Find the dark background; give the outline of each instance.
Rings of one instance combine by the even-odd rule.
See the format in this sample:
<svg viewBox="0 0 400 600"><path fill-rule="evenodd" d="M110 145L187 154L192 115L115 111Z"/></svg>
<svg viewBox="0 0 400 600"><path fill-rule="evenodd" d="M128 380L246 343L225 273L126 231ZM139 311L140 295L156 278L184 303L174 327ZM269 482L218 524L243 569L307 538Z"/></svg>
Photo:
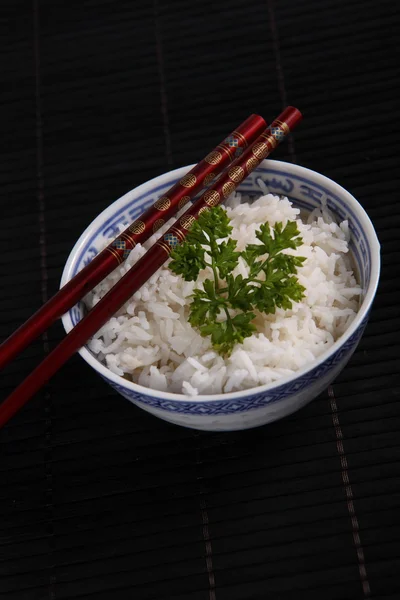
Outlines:
<svg viewBox="0 0 400 600"><path fill-rule="evenodd" d="M0 7L0 149L1 253L0 339L6 337L58 288L63 265L76 239L95 216L123 193L169 169L199 161L221 138L254 111L271 121L287 103L300 107L305 119L293 138L277 150L274 157L299 163L328 175L352 192L368 211L382 244L383 269L380 287L366 333L353 359L332 387L302 411L285 420L257 430L228 434L204 434L169 425L144 413L113 392L76 356L0 434L0 597L9 600L119 600L123 599L214 600L282 599L339 600L400 597L400 531L399 278L399 128L395 107L399 89L397 56L399 14L396 2L320 0L138 1L130 0L43 1L2 0ZM59 324L1 374L1 398L5 397L63 335Z"/></svg>

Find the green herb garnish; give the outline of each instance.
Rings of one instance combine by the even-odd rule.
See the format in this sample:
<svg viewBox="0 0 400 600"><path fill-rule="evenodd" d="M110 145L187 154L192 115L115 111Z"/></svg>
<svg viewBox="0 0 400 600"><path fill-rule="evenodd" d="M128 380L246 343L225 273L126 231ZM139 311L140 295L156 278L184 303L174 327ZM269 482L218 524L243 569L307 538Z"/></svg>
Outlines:
<svg viewBox="0 0 400 600"><path fill-rule="evenodd" d="M297 269L306 259L281 252L287 249L295 249L303 243L295 222L288 222L285 227L279 222L272 229L268 223L262 225L255 235L261 244L249 244L242 253L236 250L237 242L229 237L232 231L226 211L220 207L216 207L209 211L204 211L190 229L184 242L173 251L169 268L175 273L179 274L187 281L195 281L198 277L200 270L210 267L213 273L213 279L206 279L203 284L203 289L195 289L190 307L189 323L199 329L202 336L210 336L214 349L224 356L230 355L236 343L240 343L257 329L252 322L256 316L254 309L266 314L275 313L276 307L290 310L293 301L298 302L303 298L305 288L299 284L296 277ZM238 264L240 256L249 266L249 273L246 279L241 275L233 276L232 272Z"/></svg>

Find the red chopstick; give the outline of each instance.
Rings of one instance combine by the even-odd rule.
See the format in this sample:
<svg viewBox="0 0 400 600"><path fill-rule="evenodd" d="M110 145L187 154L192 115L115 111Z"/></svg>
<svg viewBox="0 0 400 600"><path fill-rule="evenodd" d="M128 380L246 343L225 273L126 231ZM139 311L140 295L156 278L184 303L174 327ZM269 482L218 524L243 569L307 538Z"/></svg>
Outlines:
<svg viewBox="0 0 400 600"><path fill-rule="evenodd" d="M54 322L66 312L122 262L137 243L143 243L205 186L209 184L237 155L257 138L267 125L263 117L253 114L248 118L165 194L159 199L73 278L7 339L0 346L0 370L6 365Z"/></svg>
<svg viewBox="0 0 400 600"><path fill-rule="evenodd" d="M143 285L168 258L173 248L184 240L186 233L201 212L219 204L233 192L242 180L254 170L302 119L301 113L295 107L288 107L283 112L247 150L233 162L231 166L180 218L148 251L116 284L70 332L61 342L15 390L0 406L0 427L6 423L59 369L114 313Z"/></svg>

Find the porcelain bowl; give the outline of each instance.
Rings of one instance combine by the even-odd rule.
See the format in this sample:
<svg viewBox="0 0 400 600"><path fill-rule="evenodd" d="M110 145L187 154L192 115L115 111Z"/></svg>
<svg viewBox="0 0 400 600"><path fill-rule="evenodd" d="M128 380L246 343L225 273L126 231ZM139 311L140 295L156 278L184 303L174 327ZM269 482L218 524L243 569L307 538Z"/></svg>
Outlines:
<svg viewBox="0 0 400 600"><path fill-rule="evenodd" d="M80 350L80 355L114 390L141 408L164 420L180 425L201 430L224 431L245 429L263 425L286 416L307 404L327 387L345 366L356 348L365 328L378 283L380 270L380 247L375 231L367 214L354 197L342 187L325 176L300 166L273 160L265 160L237 189L247 195L261 195L256 181L261 177L271 193L287 196L299 208L310 211L326 202L328 209L340 220L348 219L351 236L351 249L359 279L364 291L359 312L347 331L333 345L315 361L295 374L272 384L264 385L240 392L193 397L149 389L114 374L85 347ZM65 266L61 282L61 287L96 255L106 240L117 235L119 226L127 226L160 197L194 165L190 165L161 175L141 185L114 202L95 219L83 233L72 250ZM80 303L63 316L63 324L67 334L84 315L84 303Z"/></svg>

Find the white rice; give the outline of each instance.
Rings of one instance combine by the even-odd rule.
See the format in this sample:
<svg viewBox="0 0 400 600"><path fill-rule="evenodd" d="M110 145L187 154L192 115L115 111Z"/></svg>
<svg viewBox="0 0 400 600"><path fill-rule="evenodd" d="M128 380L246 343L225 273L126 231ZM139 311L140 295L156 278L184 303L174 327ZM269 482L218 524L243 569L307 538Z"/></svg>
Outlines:
<svg viewBox="0 0 400 600"><path fill-rule="evenodd" d="M247 244L256 242L255 233L262 223L296 221L304 243L292 253L307 259L298 270L298 280L305 288L305 296L302 302L293 304L292 310L277 309L274 315L257 314L256 321L258 332L237 345L229 359L224 359L214 351L208 337L204 338L188 323L190 297L194 288L211 275L207 269L201 272L198 282L186 282L167 268L167 264L156 272L151 278L89 342L89 348L112 372L149 388L194 396L203 394L231 392L274 382L313 362L341 336L356 315L362 292L354 276L348 254L349 230L347 221L337 224L325 208L313 211L305 221L300 218L300 211L287 199L267 194L251 203L243 201L239 194L233 194L225 205L233 228L232 236L238 241L238 249L243 250ZM87 307L92 308L145 252L170 225L172 221L143 245L135 247L125 263L113 272L85 298ZM233 274L247 275L247 265L241 261Z"/></svg>

